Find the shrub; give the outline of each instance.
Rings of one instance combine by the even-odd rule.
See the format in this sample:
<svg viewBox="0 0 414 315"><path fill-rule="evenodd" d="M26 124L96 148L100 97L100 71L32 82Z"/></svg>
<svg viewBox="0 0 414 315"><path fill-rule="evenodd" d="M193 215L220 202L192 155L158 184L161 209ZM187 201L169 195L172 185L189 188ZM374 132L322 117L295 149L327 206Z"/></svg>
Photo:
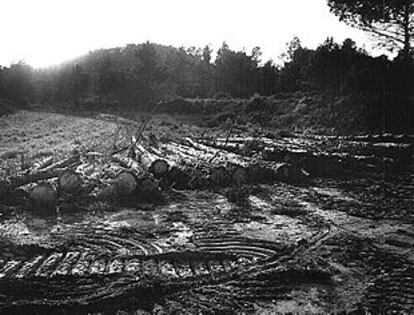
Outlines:
<svg viewBox="0 0 414 315"><path fill-rule="evenodd" d="M161 107L165 111L171 113L188 114L191 110L192 104L189 100L179 97L162 102Z"/></svg>
<svg viewBox="0 0 414 315"><path fill-rule="evenodd" d="M267 99L266 97L263 97L257 94L256 94L246 103L245 104L244 110L246 113L250 113L256 111L267 111L269 108L268 104Z"/></svg>
<svg viewBox="0 0 414 315"><path fill-rule="evenodd" d="M232 98L230 94L226 92L222 91L217 92L214 96L214 99L230 99Z"/></svg>
<svg viewBox="0 0 414 315"><path fill-rule="evenodd" d="M277 118L272 121L272 123L273 127L285 129L283 128L293 128L295 125L300 115L297 113L290 112L292 113L287 113L277 117Z"/></svg>
<svg viewBox="0 0 414 315"><path fill-rule="evenodd" d="M4 115L10 114L14 112L14 108L9 100L1 98L0 101L0 117Z"/></svg>
<svg viewBox="0 0 414 315"><path fill-rule="evenodd" d="M215 115L209 120L208 125L211 127L219 126L220 125L228 120L233 120L236 118L236 114L234 112L230 111L226 111Z"/></svg>

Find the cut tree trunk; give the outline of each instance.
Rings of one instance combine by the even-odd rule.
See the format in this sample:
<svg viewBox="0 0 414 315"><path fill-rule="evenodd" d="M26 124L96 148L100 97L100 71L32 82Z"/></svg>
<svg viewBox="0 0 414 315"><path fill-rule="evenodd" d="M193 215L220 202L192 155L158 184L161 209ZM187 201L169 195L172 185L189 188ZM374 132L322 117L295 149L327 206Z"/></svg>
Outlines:
<svg viewBox="0 0 414 315"><path fill-rule="evenodd" d="M232 181L236 184L240 185L241 184L246 184L248 181L249 180L248 175L248 170L244 167L237 165L236 164L233 168L232 175Z"/></svg>
<svg viewBox="0 0 414 315"><path fill-rule="evenodd" d="M141 180L140 180L138 184L137 191L137 196L140 201L150 202L153 203L158 204L163 202L164 200L161 190L157 184L158 183L151 178L145 178Z"/></svg>
<svg viewBox="0 0 414 315"><path fill-rule="evenodd" d="M0 193L6 191L10 191L18 187L41 180L45 180L60 176L65 170L62 168L66 167L73 166L80 163L79 156L71 156L71 157L55 163L43 168L39 171L32 173L19 175L8 179L4 181L0 182Z"/></svg>
<svg viewBox="0 0 414 315"><path fill-rule="evenodd" d="M169 175L170 182L173 182L177 184L176 188L186 186L185 188L205 188L210 185L219 186L224 186L230 184L232 180L231 174L232 174L231 170L222 156L215 158L213 152L202 151L195 148L180 144L174 143L170 143L164 146L168 153L166 153L169 160L173 161L173 167ZM170 176L174 173L186 174L184 175L185 181L180 178L175 179ZM178 176L183 177L183 175Z"/></svg>
<svg viewBox="0 0 414 315"><path fill-rule="evenodd" d="M137 143L135 147L136 147L136 155L138 160L144 167L147 171L153 174L156 178L160 178L168 172L169 166L168 162L166 160L155 154L150 152L141 145Z"/></svg>
<svg viewBox="0 0 414 315"><path fill-rule="evenodd" d="M162 202L163 198L161 191L157 183L139 163L133 159L125 157L119 155L115 155L111 157L114 161L118 163L122 166L128 168L129 170L134 176L137 181L137 187L136 191L138 199L155 203ZM123 185L128 185L124 183L129 177L124 174Z"/></svg>
<svg viewBox="0 0 414 315"><path fill-rule="evenodd" d="M191 188L190 185L190 177L189 172L187 172L184 168L177 165L178 166L172 166L169 170L166 176L165 178L164 176L163 182L165 186L174 188L179 190Z"/></svg>
<svg viewBox="0 0 414 315"><path fill-rule="evenodd" d="M286 182L298 184L305 184L307 180L307 174L299 167L293 164L283 163L279 163L281 164L277 164L274 170L274 175L276 180L284 181Z"/></svg>
<svg viewBox="0 0 414 315"><path fill-rule="evenodd" d="M98 200L110 202L118 202L123 200L130 199L136 190L137 186L137 182L135 176L128 172L122 172L111 182L110 186L103 188L96 196Z"/></svg>
<svg viewBox="0 0 414 315"><path fill-rule="evenodd" d="M48 156L50 157L46 157L35 163L34 164L31 169L30 171L33 172L41 170L51 165L52 165L53 161L53 156Z"/></svg>
<svg viewBox="0 0 414 315"><path fill-rule="evenodd" d="M47 171L57 169L61 169L71 167L75 165L80 164L80 159L79 155L73 155L68 158L58 161L55 163L51 164L43 169L43 171Z"/></svg>
<svg viewBox="0 0 414 315"><path fill-rule="evenodd" d="M80 191L83 185L83 182L81 178L78 174L71 170L67 170L61 174L58 179L58 188L63 192L69 194L74 194Z"/></svg>
<svg viewBox="0 0 414 315"><path fill-rule="evenodd" d="M183 160L185 166L184 170L193 169L201 169L204 173L208 175L209 184L222 186L232 184L254 183L278 181L283 181L297 183L302 183L306 181L306 174L299 167L296 163L278 163L266 161L256 162L255 159L224 151L198 143L191 139L186 139L185 142L191 146L173 143L170 143L165 146L169 152Z"/></svg>
<svg viewBox="0 0 414 315"><path fill-rule="evenodd" d="M209 177L210 183L212 185L222 187L230 185L231 183L232 178L230 172L224 167L216 167L211 170L211 173Z"/></svg>
<svg viewBox="0 0 414 315"><path fill-rule="evenodd" d="M32 188L29 195L31 202L32 207L34 212L40 215L48 215L55 214L56 206L56 193L54 189L50 184L45 183L36 186Z"/></svg>
<svg viewBox="0 0 414 315"><path fill-rule="evenodd" d="M147 172L144 169L138 162L131 158L116 154L112 156L112 160L120 165L125 168L129 169L132 174L137 178L141 178L145 176Z"/></svg>
<svg viewBox="0 0 414 315"><path fill-rule="evenodd" d="M9 206L16 206L24 204L25 200L27 200L28 195L27 191L26 191L22 189L17 189L8 192L4 192L4 193L0 195L0 204L3 204Z"/></svg>
<svg viewBox="0 0 414 315"><path fill-rule="evenodd" d="M6 181L0 182L0 192L10 191L18 187L32 183L37 181L50 179L58 176L65 171L61 169L51 169L49 170L43 170L36 173L17 176L7 179Z"/></svg>
<svg viewBox="0 0 414 315"><path fill-rule="evenodd" d="M129 196L132 195L135 190L137 186L137 183L135 177L131 174L127 172L122 172L124 173L119 174L117 178L114 181L113 186L114 184L114 189L117 195L123 197Z"/></svg>

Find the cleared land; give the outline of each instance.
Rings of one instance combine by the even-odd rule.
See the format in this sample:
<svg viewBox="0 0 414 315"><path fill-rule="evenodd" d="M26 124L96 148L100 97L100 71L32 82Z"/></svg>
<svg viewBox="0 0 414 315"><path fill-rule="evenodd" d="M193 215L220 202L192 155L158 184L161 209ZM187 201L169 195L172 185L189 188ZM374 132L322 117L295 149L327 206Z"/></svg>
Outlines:
<svg viewBox="0 0 414 315"><path fill-rule="evenodd" d="M110 206L103 203L95 203L80 208L75 212L59 210L57 216L39 217L23 206L2 206L0 220L0 311L20 313L107 312L123 310L134 313L281 313L321 313L355 311L414 313L414 232L413 166L411 153L397 165L376 165L374 161L384 161L385 153L373 144L382 142L374 139L318 140L302 137L278 137L271 142L276 145L302 145L332 154L337 151L374 156L360 168L347 168L342 172L321 172L302 183L276 182L192 190L164 189L165 202L159 205L145 204ZM35 163L40 157L51 155L62 158L81 148L106 154L111 150L126 145L147 116L131 115L132 121L108 115L81 117L27 111L0 118L0 166L2 178L19 172L22 165ZM145 133L156 135L162 142L177 141L187 136L214 139L227 136L228 130L206 129L195 126L186 118L157 115L149 123ZM256 133L235 128L232 132L243 139ZM288 156L295 162L295 153Z"/></svg>

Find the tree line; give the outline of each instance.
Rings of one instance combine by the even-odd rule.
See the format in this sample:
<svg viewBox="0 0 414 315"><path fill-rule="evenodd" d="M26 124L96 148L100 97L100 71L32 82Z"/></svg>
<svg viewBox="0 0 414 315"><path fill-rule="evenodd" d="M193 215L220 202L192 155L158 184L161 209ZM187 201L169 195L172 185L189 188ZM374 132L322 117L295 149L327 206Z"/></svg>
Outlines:
<svg viewBox="0 0 414 315"><path fill-rule="evenodd" d="M400 56L391 61L385 56L374 58L368 55L363 49L359 49L351 39L347 39L342 43L336 43L331 37L314 50L303 47L299 39L295 38L288 44L287 51L283 56L284 66L278 66L272 60L262 63L260 47L255 47L250 53L232 50L225 42L220 48L214 61L211 48L207 46L201 49L181 47L177 49L148 42L138 45L131 45L121 48L104 49L92 52L85 56L53 68L43 69L34 69L22 62L14 64L7 68L0 68L0 96L21 104L31 102L80 102L86 98L95 97L109 97L118 101L120 105L132 105L144 110L154 101L173 96L210 98L220 93L239 98L247 98L256 93L262 95L270 95L281 92L308 91L320 91L334 93L354 93L363 91L377 93L408 95L412 92L414 67L412 59L405 59Z"/></svg>
<svg viewBox="0 0 414 315"><path fill-rule="evenodd" d="M209 45L203 48L189 47L176 48L148 42L142 44L94 51L84 56L58 66L45 69L33 69L22 61L7 67L0 67L0 97L19 105L37 102L44 103L69 103L85 107L98 104L102 107L133 108L140 110L150 110L160 100L177 96L188 98L204 98L219 97L248 98L255 94L266 96L285 92L308 91L334 95L348 95L365 94L378 101L370 105L372 115L379 119L385 115L411 117L413 113L414 66L412 44L414 29L413 11L413 0L327 0L330 9L342 21L371 33L378 38L377 44L399 53L395 59L389 60L386 56L372 57L364 50L357 47L351 38L337 44L331 37L314 49L303 47L299 38L294 38L287 46L282 65L275 64L272 60L262 61L260 47L255 47L250 52L233 50L224 42L215 55Z"/></svg>

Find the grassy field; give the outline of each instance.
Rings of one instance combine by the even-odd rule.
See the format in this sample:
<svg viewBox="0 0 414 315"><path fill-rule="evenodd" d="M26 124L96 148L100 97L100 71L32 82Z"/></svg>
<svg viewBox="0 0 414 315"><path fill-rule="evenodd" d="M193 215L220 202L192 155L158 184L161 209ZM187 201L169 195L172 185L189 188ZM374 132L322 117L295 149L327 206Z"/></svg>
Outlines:
<svg viewBox="0 0 414 315"><path fill-rule="evenodd" d="M60 158L69 154L76 146L83 145L89 148L101 151L108 150L113 142L117 129L116 123L94 119L50 113L21 111L16 113L6 116L0 118L0 161L9 165L21 163L21 157L23 153L25 163L40 156L53 155Z"/></svg>
<svg viewBox="0 0 414 315"><path fill-rule="evenodd" d="M115 147L121 147L130 141L130 137L136 133L143 121L149 118L149 116L135 113L128 115L131 119L126 119L118 116L103 114L95 114L87 116L73 116L55 113L34 111L20 111L0 118L0 171L2 175L20 170L22 165L30 166L39 157L52 155L57 159L68 156L75 148L106 153ZM146 133L156 133L159 138L169 138L191 133L196 134L200 132L197 128L166 115L158 115L152 118L146 129Z"/></svg>

